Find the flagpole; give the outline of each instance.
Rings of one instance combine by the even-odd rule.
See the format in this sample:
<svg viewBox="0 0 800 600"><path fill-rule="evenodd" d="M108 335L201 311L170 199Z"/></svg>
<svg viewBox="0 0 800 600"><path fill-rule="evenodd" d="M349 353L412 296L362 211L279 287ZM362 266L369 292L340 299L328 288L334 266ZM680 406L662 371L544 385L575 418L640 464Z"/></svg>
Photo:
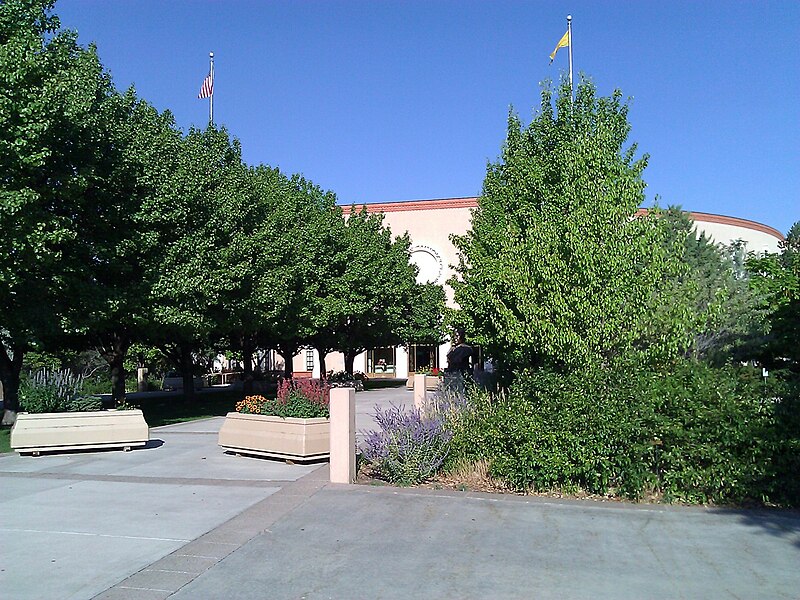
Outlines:
<svg viewBox="0 0 800 600"><path fill-rule="evenodd" d="M214 89L213 91L214 71L214 53L210 51L209 55L210 59L210 75L212 83L211 93L209 96L209 126L213 126L213 97ZM570 58L571 56L571 49L570 51Z"/></svg>
<svg viewBox="0 0 800 600"><path fill-rule="evenodd" d="M572 16L571 14L567 16L568 31L569 45L569 70L570 92L572 98L573 90L573 52L572 31L571 26Z"/></svg>

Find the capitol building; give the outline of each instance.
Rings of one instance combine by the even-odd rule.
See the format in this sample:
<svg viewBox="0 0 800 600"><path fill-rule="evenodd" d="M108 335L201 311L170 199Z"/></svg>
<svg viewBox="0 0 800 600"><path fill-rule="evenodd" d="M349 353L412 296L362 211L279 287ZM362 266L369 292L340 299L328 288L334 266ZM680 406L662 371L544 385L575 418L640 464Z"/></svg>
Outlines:
<svg viewBox="0 0 800 600"><path fill-rule="evenodd" d="M471 210L477 207L477 197L364 204L368 213L383 213L385 225L396 235L408 234L411 240L411 261L419 267L418 281L444 285L449 305L453 303L452 291L445 283L454 273L452 266L458 262L456 250L450 240L451 234L462 235L470 228ZM415 345L370 349L355 358L354 369L373 377L405 378L415 371L426 368L447 366L445 357L450 345L446 343L439 346ZM759 253L779 251L779 242L784 239L780 232L770 226L740 218L704 213L690 212L698 235L703 233L716 243L727 244L740 240L746 243L746 250ZM293 358L293 367L296 374L319 377L319 359L316 350L306 349ZM344 369L343 355L333 352L326 357L326 367L335 371Z"/></svg>

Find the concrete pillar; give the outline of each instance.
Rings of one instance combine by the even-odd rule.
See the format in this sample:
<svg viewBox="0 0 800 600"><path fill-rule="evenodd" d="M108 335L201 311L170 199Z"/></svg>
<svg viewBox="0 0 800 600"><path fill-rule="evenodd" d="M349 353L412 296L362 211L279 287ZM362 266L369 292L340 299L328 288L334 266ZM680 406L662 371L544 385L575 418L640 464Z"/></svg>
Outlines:
<svg viewBox="0 0 800 600"><path fill-rule="evenodd" d="M335 388L330 390L330 481L334 483L354 483L356 475L356 458L355 454L356 444L355 417L355 388Z"/></svg>
<svg viewBox="0 0 800 600"><path fill-rule="evenodd" d="M137 370L137 392L144 392L148 391L148 387L147 378L148 370L147 368L139 367Z"/></svg>
<svg viewBox="0 0 800 600"><path fill-rule="evenodd" d="M428 376L424 374L414 374L414 389L413 393L414 397L414 406L418 409L422 409L426 403L427 397L427 380Z"/></svg>

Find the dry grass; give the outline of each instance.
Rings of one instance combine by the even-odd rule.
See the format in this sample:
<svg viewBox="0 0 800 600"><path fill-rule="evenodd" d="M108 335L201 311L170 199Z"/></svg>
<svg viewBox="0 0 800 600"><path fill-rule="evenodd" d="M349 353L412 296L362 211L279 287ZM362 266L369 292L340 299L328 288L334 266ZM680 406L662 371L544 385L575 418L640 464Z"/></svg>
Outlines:
<svg viewBox="0 0 800 600"><path fill-rule="evenodd" d="M489 463L485 459L473 462L461 461L448 471L438 475L432 480L432 484L460 490L480 491L498 493L509 493L513 492L507 484L491 477L489 470Z"/></svg>

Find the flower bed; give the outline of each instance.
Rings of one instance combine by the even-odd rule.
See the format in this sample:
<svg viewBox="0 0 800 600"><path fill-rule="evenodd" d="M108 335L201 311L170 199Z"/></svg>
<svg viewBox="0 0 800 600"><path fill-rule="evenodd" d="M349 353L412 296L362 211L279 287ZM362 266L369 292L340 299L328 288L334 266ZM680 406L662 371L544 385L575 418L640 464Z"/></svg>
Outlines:
<svg viewBox="0 0 800 600"><path fill-rule="evenodd" d="M328 458L330 449L329 394L330 388L326 383L316 380L301 379L297 380L285 380L279 383L277 398L271 399L260 396L248 396L236 405L237 412L228 413L219 433L218 443L224 450L258 456L296 460L311 460Z"/></svg>

